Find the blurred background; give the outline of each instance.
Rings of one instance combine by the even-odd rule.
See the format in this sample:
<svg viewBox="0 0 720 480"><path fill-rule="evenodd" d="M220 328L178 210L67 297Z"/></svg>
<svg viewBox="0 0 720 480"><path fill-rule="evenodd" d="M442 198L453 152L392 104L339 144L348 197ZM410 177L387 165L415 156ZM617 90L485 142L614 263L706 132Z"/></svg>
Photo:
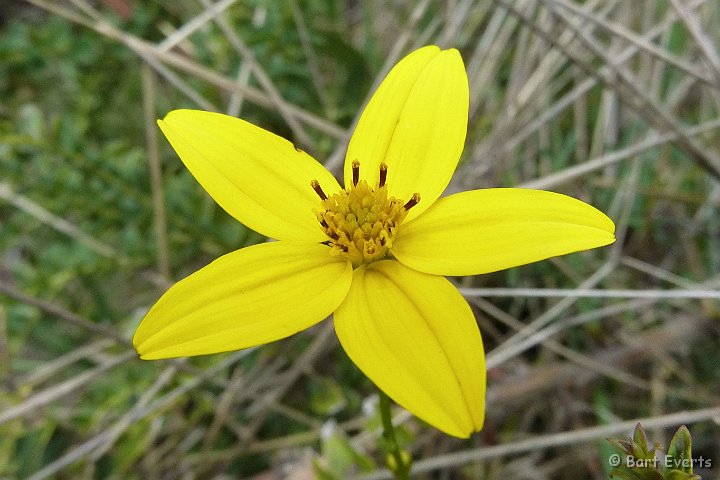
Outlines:
<svg viewBox="0 0 720 480"><path fill-rule="evenodd" d="M471 110L466 149L449 191L500 186L539 188L571 194L610 214L619 229L615 245L489 275L454 279L472 305L488 351L489 383L486 427L467 441L450 438L397 409L401 443L413 453L419 479L603 479L610 472L608 437L627 437L640 418L651 440L665 447L680 424L687 424L693 436L693 454L711 461L695 471L705 478L720 478L720 141L720 2L697 0L422 0L418 1L248 0L4 0L0 5L0 479L387 479L374 389L339 348L330 320L288 339L251 350L182 360L147 362L138 360L128 340L145 312L170 284L227 252L265 240L224 213L189 174L159 132L154 121L176 108L197 108L234 114L287 138L339 173L350 131L366 99L393 64L412 49L431 43L460 49L470 78Z"/></svg>

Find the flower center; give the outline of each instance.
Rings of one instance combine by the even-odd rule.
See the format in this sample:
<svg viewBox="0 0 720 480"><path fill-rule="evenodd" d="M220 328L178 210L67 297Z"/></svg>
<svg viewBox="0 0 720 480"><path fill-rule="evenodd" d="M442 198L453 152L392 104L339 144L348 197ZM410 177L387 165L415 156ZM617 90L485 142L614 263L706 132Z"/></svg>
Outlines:
<svg viewBox="0 0 720 480"><path fill-rule="evenodd" d="M420 196L416 192L407 203L388 195L386 183L387 167L384 163L380 163L380 172L378 186L372 189L365 180L359 180L359 163L356 159L352 164L353 181L351 186L329 197L324 193L317 180L311 182L312 187L321 199L321 209L314 211L323 230L330 239L325 242L332 248L331 253L335 255L344 255L351 261L354 267L380 260L386 257L391 247L397 228L406 216L408 211L420 201Z"/></svg>

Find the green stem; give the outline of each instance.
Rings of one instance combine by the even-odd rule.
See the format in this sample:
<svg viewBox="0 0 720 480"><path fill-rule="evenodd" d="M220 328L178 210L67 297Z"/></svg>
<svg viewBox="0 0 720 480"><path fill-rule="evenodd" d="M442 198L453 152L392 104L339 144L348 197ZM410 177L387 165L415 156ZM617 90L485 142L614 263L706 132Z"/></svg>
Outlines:
<svg viewBox="0 0 720 480"><path fill-rule="evenodd" d="M390 450L387 460L387 465L392 472L395 480L409 480L409 476L412 460L408 452L402 450L397 441L394 427L392 423L391 406L390 398L383 392L379 390L379 404L383 427L383 435Z"/></svg>

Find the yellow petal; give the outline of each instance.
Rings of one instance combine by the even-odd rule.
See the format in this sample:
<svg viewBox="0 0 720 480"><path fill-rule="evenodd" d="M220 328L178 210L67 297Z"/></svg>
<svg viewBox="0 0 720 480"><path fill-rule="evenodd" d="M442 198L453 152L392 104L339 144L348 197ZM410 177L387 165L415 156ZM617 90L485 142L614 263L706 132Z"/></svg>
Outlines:
<svg viewBox="0 0 720 480"><path fill-rule="evenodd" d="M477 325L469 306L454 286L444 278L414 271L393 260L377 262L355 269L351 287L347 297L335 313L335 329L341 343L348 355L364 374L397 403L431 425L451 435L465 438L483 426L484 416L486 374L483 345Z"/></svg>
<svg viewBox="0 0 720 480"><path fill-rule="evenodd" d="M326 245L302 245L286 242L271 242L248 247L225 255L171 287L150 310L139 326L132 341L142 359L153 359L206 354L246 348L284 338L309 327L325 318L339 305L346 295L352 278L352 268L345 258L330 255Z"/></svg>
<svg viewBox="0 0 720 480"><path fill-rule="evenodd" d="M588 204L564 195L545 191L507 188L468 191L442 198L421 216L411 222L402 224L393 243L392 254L401 262L411 268L428 273L443 275L469 275L487 273L529 263L564 254L603 246L614 242L614 224L606 215Z"/></svg>
<svg viewBox="0 0 720 480"><path fill-rule="evenodd" d="M296 149L289 141L240 119L216 113L192 110L171 111L163 120L158 121L159 126L185 165L202 186L225 211L250 228L269 237L281 240L298 240L318 242L326 239L312 210L319 207L320 200L310 184L313 179L317 180L328 195L341 189L336 180L323 166L304 152Z"/></svg>
<svg viewBox="0 0 720 480"><path fill-rule="evenodd" d="M362 114L347 151L344 174L346 187L352 181L352 161L360 161L360 177L374 187L378 183L380 162L385 162L388 167L387 179L388 191L397 198L407 202L416 191L422 199L409 213L408 220L426 209L437 199L446 187L456 167L463 149L467 129L469 102L468 80L460 54L454 49L442 51L436 46L428 46L409 54L394 67L378 88Z"/></svg>

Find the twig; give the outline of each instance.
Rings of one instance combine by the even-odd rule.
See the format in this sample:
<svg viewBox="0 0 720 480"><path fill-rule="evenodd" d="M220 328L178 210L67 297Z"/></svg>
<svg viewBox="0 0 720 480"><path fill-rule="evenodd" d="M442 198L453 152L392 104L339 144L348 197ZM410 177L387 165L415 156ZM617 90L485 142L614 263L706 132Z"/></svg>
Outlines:
<svg viewBox="0 0 720 480"><path fill-rule="evenodd" d="M114 248L104 243L97 240L74 225L66 220L52 213L28 198L14 191L8 183L0 181L0 197L10 203L14 206L35 218L44 224L68 236L93 251L103 256L108 257L126 264L128 259L119 254Z"/></svg>
<svg viewBox="0 0 720 480"><path fill-rule="evenodd" d="M326 90L326 85L320 68L320 64L315 51L312 45L310 33L308 30L302 10L298 4L297 0L289 0L289 4L298 34L313 82L314 87L326 116L330 114L330 100Z"/></svg>
<svg viewBox="0 0 720 480"><path fill-rule="evenodd" d="M120 344L128 346L132 346L130 340L126 338L114 329L104 325L91 322L86 319L56 305L41 299L28 295L1 281L0 282L0 294L6 295L20 302L33 306L66 322L88 331L96 333L104 337L111 339Z"/></svg>
<svg viewBox="0 0 720 480"><path fill-rule="evenodd" d="M65 396L102 376L107 371L136 357L135 352L126 352L126 353L118 355L90 370L86 371L67 380L41 391L26 399L19 405L5 409L0 415L0 425L8 422L16 418L32 413L37 409Z"/></svg>
<svg viewBox="0 0 720 480"><path fill-rule="evenodd" d="M570 59L590 76L596 76L605 84L617 91L625 99L625 104L641 114L646 121L662 131L670 131L677 135L675 142L702 168L716 178L720 180L720 157L707 147L685 134L683 125L666 109L652 98L638 84L637 80L627 70L616 65L598 45L597 40L591 37L587 31L579 28L576 24L567 18L565 13L555 10L556 14L565 21L569 29L576 33L577 37L588 50L603 60L610 69L612 76L602 76L586 62L562 45L555 43L552 36L535 25L524 16L520 19L526 23L540 36L553 43ZM503 0L495 0L513 12L517 11Z"/></svg>
<svg viewBox="0 0 720 480"><path fill-rule="evenodd" d="M170 272L169 251L167 235L167 222L162 175L158 145L155 105L155 80L153 74L145 63L142 68L143 102L148 160L154 217L158 270L161 276L168 281L171 277Z"/></svg>
<svg viewBox="0 0 720 480"><path fill-rule="evenodd" d="M239 0L220 0L212 5L210 2L204 4L204 10L176 30L157 45L159 51L167 52L171 50L177 45L188 38L192 34L217 17Z"/></svg>
<svg viewBox="0 0 720 480"><path fill-rule="evenodd" d="M26 480L41 480L49 477L86 456L112 439L115 434L113 428L110 428L74 448L70 451L32 475ZM123 425L128 422L133 423L142 419L151 414L156 413L169 405L181 396L195 388L203 382L203 378L197 377L182 384L149 405L133 410L130 415L122 417L116 425ZM213 376L236 362L255 349L247 349L230 355L206 371L207 376Z"/></svg>
<svg viewBox="0 0 720 480"><path fill-rule="evenodd" d="M517 186L521 188L544 189L561 184L594 171L633 157L648 150L665 144L678 138L674 132L662 135L650 134L646 139L627 147L567 168L563 170L547 175L541 178L521 183ZM715 129L720 128L720 119L714 119L685 130L685 135L693 136L708 132Z"/></svg>
<svg viewBox="0 0 720 480"><path fill-rule="evenodd" d="M355 129L362 113L370 98L392 67L397 61L404 50L410 41L411 33L424 14L430 4L429 0L421 0L414 8L408 22L396 38L392 48L386 58L385 62L377 74L375 79L364 101L362 106L358 111L351 126L344 136L340 138L340 142L325 163L326 168L335 174L341 174L344 156L351 134Z"/></svg>
<svg viewBox="0 0 720 480"><path fill-rule="evenodd" d="M525 297L548 298L637 298L660 299L720 299L720 290L673 290L665 289L661 290L599 289L566 289L544 288L460 288L461 293L466 296L475 297Z"/></svg>
<svg viewBox="0 0 720 480"><path fill-rule="evenodd" d="M0 304L0 385L0 391L4 388L9 389L13 387L14 383L12 376L12 366L7 334L6 310L2 304ZM6 408L4 404L2 408Z"/></svg>
<svg viewBox="0 0 720 480"><path fill-rule="evenodd" d="M212 17L219 27L231 45L242 55L244 63L248 65L260 85L267 95L273 106L283 118L294 134L298 143L299 143L311 153L315 150L314 142L289 109L286 102L268 74L256 59L254 53L236 33L224 17L218 14ZM213 8L213 4L208 0L199 0L202 5L207 9Z"/></svg>
<svg viewBox="0 0 720 480"><path fill-rule="evenodd" d="M220 75L204 66L181 55L173 52L163 52L153 44L119 30L107 22L95 22L47 0L25 0L33 5L91 29L111 39L118 41L148 60L161 61L193 75L229 92L237 92L243 94L249 101L266 108L272 107L273 103L267 95L258 89L238 84L235 80ZM329 121L292 104L286 104L287 111L306 123L335 138L345 138L346 131Z"/></svg>
<svg viewBox="0 0 720 480"><path fill-rule="evenodd" d="M720 88L720 57L715 47L714 41L704 32L697 16L693 14L688 6L677 0L670 0L671 4L686 28L705 57L710 67L714 77L714 88Z"/></svg>
<svg viewBox="0 0 720 480"><path fill-rule="evenodd" d="M502 445L484 447L447 454L417 461L411 473L416 474L511 455L521 454L526 452L568 445L577 445L603 439L609 436L630 433L638 422L648 429L675 426L681 424L689 424L706 421L720 416L720 407L711 408L688 411L683 411L661 416L633 420L583 429L546 435ZM392 475L386 471L380 471L358 476L352 480L392 480Z"/></svg>
<svg viewBox="0 0 720 480"><path fill-rule="evenodd" d="M620 25L614 24L598 16L589 14L588 12L574 5L563 0L542 0L561 7L577 15L598 25L607 31L634 44L637 48L650 54L662 61L693 77L704 84L712 88L720 89L720 83L715 79L707 75L707 73L699 70L694 65L690 64L648 41L644 36L637 35L628 29ZM677 15L683 18L681 12L676 8ZM677 0L670 0L674 5Z"/></svg>

